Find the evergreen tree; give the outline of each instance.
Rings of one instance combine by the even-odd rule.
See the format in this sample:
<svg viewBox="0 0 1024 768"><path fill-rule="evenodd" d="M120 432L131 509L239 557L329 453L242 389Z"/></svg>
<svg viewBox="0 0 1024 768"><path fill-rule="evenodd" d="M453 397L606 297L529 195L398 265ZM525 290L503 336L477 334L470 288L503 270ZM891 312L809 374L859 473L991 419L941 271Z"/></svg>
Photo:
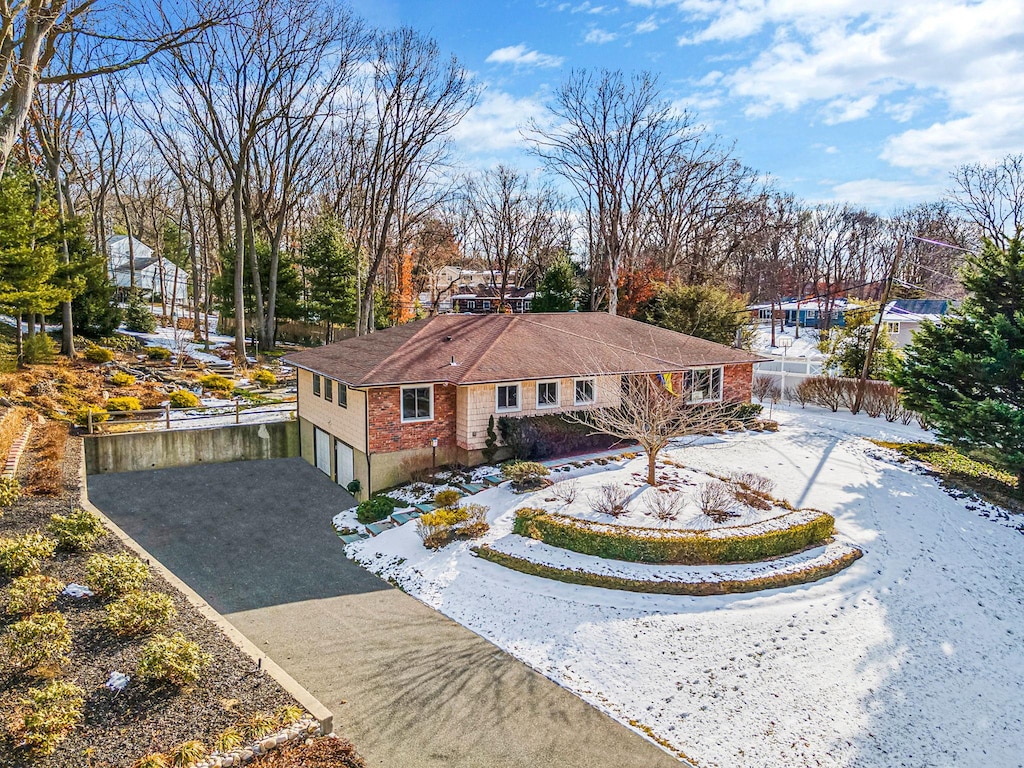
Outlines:
<svg viewBox="0 0 1024 768"><path fill-rule="evenodd" d="M33 179L23 172L14 171L0 179L0 309L20 318L25 314L49 314L63 301L70 300L70 290L56 282L58 265L53 239L57 226L56 208L48 197L40 195ZM19 362L23 354L21 343L21 329L19 324L17 337Z"/></svg>
<svg viewBox="0 0 1024 768"><path fill-rule="evenodd" d="M124 322L127 330L142 333L153 333L156 329L156 318L152 312L149 305L142 297L140 291L134 290L129 297L124 314Z"/></svg>
<svg viewBox="0 0 1024 768"><path fill-rule="evenodd" d="M578 292L578 286L575 268L571 260L566 254L557 257L546 270L540 281L531 304L531 312L563 312L575 309Z"/></svg>
<svg viewBox="0 0 1024 768"><path fill-rule="evenodd" d="M687 285L677 281L672 283L658 285L654 296L647 304L642 313L646 322L675 331L727 345L734 345L739 334L741 347L749 348L752 335L751 321L744 297L734 295L720 288L710 285Z"/></svg>
<svg viewBox="0 0 1024 768"><path fill-rule="evenodd" d="M866 305L847 310L844 314L844 327L833 326L827 334L823 333L819 348L826 356L825 368L838 370L842 376L856 378L861 376L875 322L876 305ZM880 328L868 373L868 378L879 380L888 379L899 365L899 359L888 333Z"/></svg>
<svg viewBox="0 0 1024 768"><path fill-rule="evenodd" d="M312 317L328 325L328 340L333 340L332 329L337 326L354 327L356 316L356 269L354 249L348 239L339 221L334 216L324 216L317 221L303 239L302 248L302 263L309 286L309 299L308 308Z"/></svg>
<svg viewBox="0 0 1024 768"><path fill-rule="evenodd" d="M115 287L110 280L106 268L106 258L101 254L97 254L86 233L84 218L79 217L66 221L65 228L71 267L65 268L68 273L67 279L73 293L72 312L75 333L93 337L107 336L114 332L122 320L123 313L114 300Z"/></svg>
<svg viewBox="0 0 1024 768"><path fill-rule="evenodd" d="M987 240L980 254L969 256L961 279L969 295L961 306L943 318L941 326L924 321L905 353L905 362L893 379L901 387L906 405L928 417L943 441L965 449L986 449L1018 476L1018 489L1024 492L1024 250L1019 232L1003 251Z"/></svg>

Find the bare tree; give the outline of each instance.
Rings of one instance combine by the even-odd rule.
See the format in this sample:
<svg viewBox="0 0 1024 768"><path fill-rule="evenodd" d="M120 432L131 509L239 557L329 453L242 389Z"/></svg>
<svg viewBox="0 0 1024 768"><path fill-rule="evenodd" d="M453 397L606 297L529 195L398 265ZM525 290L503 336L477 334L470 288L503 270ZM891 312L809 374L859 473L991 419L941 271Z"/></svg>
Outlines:
<svg viewBox="0 0 1024 768"><path fill-rule="evenodd" d="M643 374L623 376L619 407L571 412L564 415L567 420L590 427L594 433L608 434L626 440L634 441L643 447L648 457L648 485L657 486L656 465L658 453L672 442L688 438L695 439L725 426L731 409L728 404L717 402L692 402L699 393L694 381L687 382L685 372L671 392L653 375Z"/></svg>
<svg viewBox="0 0 1024 768"><path fill-rule="evenodd" d="M1009 241L1024 228L1024 154L1010 154L997 163L991 165L973 164L959 166L952 174L953 188L950 193L951 200L980 230L982 235L990 240L1000 249L1005 249Z"/></svg>
<svg viewBox="0 0 1024 768"><path fill-rule="evenodd" d="M622 72L603 70L597 74L576 69L559 88L550 107L552 126L532 120L525 134L548 169L566 179L573 188L584 213L591 256L605 270L608 313L617 314L619 272L624 260L630 259L640 249L653 196L687 140L691 124L688 115L678 113L662 97L655 77L647 72L626 76Z"/></svg>

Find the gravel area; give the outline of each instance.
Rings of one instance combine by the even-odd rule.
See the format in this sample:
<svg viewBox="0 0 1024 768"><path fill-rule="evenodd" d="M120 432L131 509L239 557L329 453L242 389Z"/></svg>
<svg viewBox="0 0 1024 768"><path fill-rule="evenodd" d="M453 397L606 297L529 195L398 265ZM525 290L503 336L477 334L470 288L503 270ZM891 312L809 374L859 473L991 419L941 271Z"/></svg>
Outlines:
<svg viewBox="0 0 1024 768"><path fill-rule="evenodd" d="M120 639L101 626L105 611L99 598L60 597L54 609L62 612L73 629L73 649L61 675L85 690L84 722L69 735L51 756L30 763L11 728L14 712L27 689L42 682L14 672L5 656L0 656L0 768L33 765L45 768L99 768L130 765L139 757L152 751L167 751L183 741L197 739L209 744L217 733L256 712L271 714L279 707L296 704L273 679L257 670L257 665L160 576L152 573L145 588L170 594L179 613L165 633L180 631L213 656L213 662L201 681L191 688L157 687L132 680L124 691L114 693L103 686L113 670L134 676L138 655L148 638ZM78 468L82 449L80 438L69 438L66 449L62 493L51 496L23 496L0 517L0 536L14 536L45 528L52 514L72 510L79 498ZM43 572L67 583L84 583L84 567L88 554L59 553L44 566ZM95 552L115 553L126 550L113 535L107 534L96 543ZM31 442L17 473L22 480L33 470L33 446ZM0 635L15 620L0 610ZM5 601L9 578L0 576L0 600Z"/></svg>

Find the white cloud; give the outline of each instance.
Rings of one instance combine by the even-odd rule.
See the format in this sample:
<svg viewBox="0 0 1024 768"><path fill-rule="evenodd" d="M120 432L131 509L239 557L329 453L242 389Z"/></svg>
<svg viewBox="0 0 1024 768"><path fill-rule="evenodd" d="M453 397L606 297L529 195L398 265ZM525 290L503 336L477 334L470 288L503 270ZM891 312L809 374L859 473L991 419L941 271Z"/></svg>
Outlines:
<svg viewBox="0 0 1024 768"><path fill-rule="evenodd" d="M586 35L584 39L585 43L604 44L616 40L619 35L599 28L592 28Z"/></svg>
<svg viewBox="0 0 1024 768"><path fill-rule="evenodd" d="M488 55L485 61L489 63L502 64L509 64L519 67L534 67L547 68L560 67L564 61L563 57L541 53L535 50L528 49L525 44L513 45L494 50Z"/></svg>
<svg viewBox="0 0 1024 768"><path fill-rule="evenodd" d="M895 166L947 170L963 162L987 161L1021 148L1019 127L1024 117L1024 3L1019 0L906 0L898 4L885 0L832 0L815 4L793 0L673 0L688 26L678 41L683 45L768 38L755 56L727 71L721 82L732 97L742 99L746 115L761 118L779 110L817 109L826 124L856 121L881 112L897 123L920 119L922 114L934 114L933 125L912 128L887 140L882 158ZM661 7L665 0L629 0L632 6Z"/></svg>
<svg viewBox="0 0 1024 768"><path fill-rule="evenodd" d="M480 154L506 151L523 145L519 128L531 119L545 120L547 113L542 104L532 97L518 98L499 90L486 90L482 99L474 106L453 131L453 138L467 154Z"/></svg>
<svg viewBox="0 0 1024 768"><path fill-rule="evenodd" d="M846 202L871 208L902 207L907 205L939 199L944 192L941 184L920 183L911 181L883 180L875 178L868 178L841 183L831 187L834 197L828 201Z"/></svg>
<svg viewBox="0 0 1024 768"><path fill-rule="evenodd" d="M655 31L659 28L660 24L654 15L652 15L641 21L634 24L634 34L645 34Z"/></svg>

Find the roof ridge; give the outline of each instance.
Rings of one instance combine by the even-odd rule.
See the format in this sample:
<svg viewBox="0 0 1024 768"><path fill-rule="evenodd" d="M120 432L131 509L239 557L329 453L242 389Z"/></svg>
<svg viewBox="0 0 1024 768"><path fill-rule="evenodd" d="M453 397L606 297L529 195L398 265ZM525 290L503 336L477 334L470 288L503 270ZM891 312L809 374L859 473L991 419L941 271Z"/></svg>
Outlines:
<svg viewBox="0 0 1024 768"><path fill-rule="evenodd" d="M476 359L470 366L466 368L464 373L458 380L462 380L469 376L483 358L505 334L510 329L517 318L515 314L508 316L509 320L487 345L476 355Z"/></svg>
<svg viewBox="0 0 1024 768"><path fill-rule="evenodd" d="M678 361L674 362L667 360L659 355L655 355L622 346L602 339L539 322L533 319L524 317L524 321L561 333L601 344L635 355L645 357L654 361L671 366L681 365ZM650 334L650 329L658 327L645 323L641 323ZM708 341L697 337L690 337L702 341ZM608 316L619 318L616 314ZM707 342L713 345L714 342Z"/></svg>

